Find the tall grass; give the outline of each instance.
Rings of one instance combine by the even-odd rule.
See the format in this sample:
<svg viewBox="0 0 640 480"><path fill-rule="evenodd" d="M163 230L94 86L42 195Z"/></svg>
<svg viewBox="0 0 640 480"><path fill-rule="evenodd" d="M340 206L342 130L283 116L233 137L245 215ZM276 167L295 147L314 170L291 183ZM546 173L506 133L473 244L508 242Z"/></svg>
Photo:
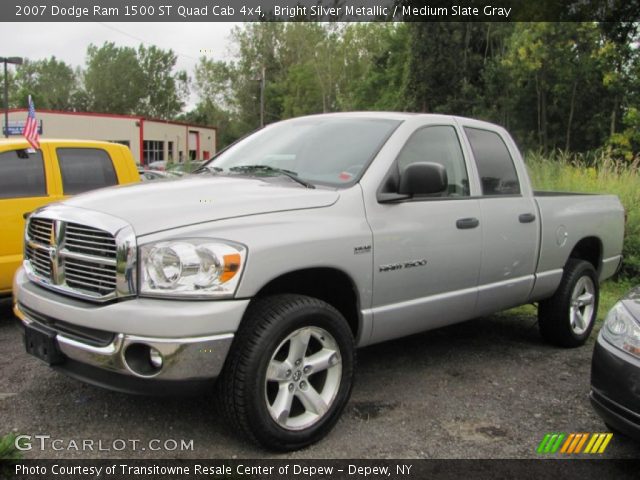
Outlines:
<svg viewBox="0 0 640 480"><path fill-rule="evenodd" d="M534 189L591 193L606 193L618 195L625 209L627 220L623 250L624 262L622 274L627 280L634 281L640 280L640 175L638 171L640 159L630 164L614 161L607 151L585 155L557 152L544 156L536 152L528 153L525 159Z"/></svg>

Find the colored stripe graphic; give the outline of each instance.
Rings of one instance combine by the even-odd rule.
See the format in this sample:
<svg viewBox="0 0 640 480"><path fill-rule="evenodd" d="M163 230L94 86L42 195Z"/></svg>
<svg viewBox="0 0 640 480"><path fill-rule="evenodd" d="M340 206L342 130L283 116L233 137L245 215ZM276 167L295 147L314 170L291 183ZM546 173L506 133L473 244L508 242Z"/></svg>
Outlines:
<svg viewBox="0 0 640 480"><path fill-rule="evenodd" d="M558 449L559 448L562 441L565 437L565 434L563 433L559 433L561 434L558 434L557 438L554 443L550 450L551 453L555 453Z"/></svg>
<svg viewBox="0 0 640 480"><path fill-rule="evenodd" d="M544 453L544 450L551 436L551 434L546 434L543 439L540 443L536 451L540 454L540 453Z"/></svg>
<svg viewBox="0 0 640 480"><path fill-rule="evenodd" d="M535 451L540 454L552 454L556 453L569 454L603 454L613 436L613 433L572 433L568 434L553 432L545 435Z"/></svg>
<svg viewBox="0 0 640 480"><path fill-rule="evenodd" d="M565 433L547 433L539 445L537 449L537 453L555 453L558 449L562 441L565 437Z"/></svg>
<svg viewBox="0 0 640 480"><path fill-rule="evenodd" d="M587 433L583 433L582 435L581 433L581 438L574 451L574 453L580 453L586 441L589 437L589 434Z"/></svg>
<svg viewBox="0 0 640 480"><path fill-rule="evenodd" d="M570 446L574 440L576 434L574 433L573 433L568 436L568 437L560 452L561 453L567 453L567 451Z"/></svg>
<svg viewBox="0 0 640 480"><path fill-rule="evenodd" d="M585 453L598 454L602 454L605 450L613 436L613 434L609 433L597 433L592 435L591 439L588 444L586 450L585 448Z"/></svg>
<svg viewBox="0 0 640 480"><path fill-rule="evenodd" d="M566 451L567 454L579 453L581 445L586 438L587 438L588 434L576 433L574 434L573 435L573 440ZM564 453L566 452L561 452Z"/></svg>

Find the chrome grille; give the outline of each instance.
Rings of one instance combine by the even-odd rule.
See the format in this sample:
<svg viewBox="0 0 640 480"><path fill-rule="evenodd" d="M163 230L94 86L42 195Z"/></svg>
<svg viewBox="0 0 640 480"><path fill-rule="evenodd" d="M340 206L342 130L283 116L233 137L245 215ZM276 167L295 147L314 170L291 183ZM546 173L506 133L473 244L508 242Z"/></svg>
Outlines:
<svg viewBox="0 0 640 480"><path fill-rule="evenodd" d="M46 251L31 247L30 245L27 245L26 250L26 258L30 260L33 268L36 273L46 278L50 278L51 274L51 259Z"/></svg>
<svg viewBox="0 0 640 480"><path fill-rule="evenodd" d="M102 302L117 297L135 295L136 275L136 252L135 237L131 228L120 220L95 212L91 215L97 219L96 224L109 229L99 228L81 223L78 219L83 220L85 212L77 213L62 206L55 207L54 218L50 218L46 215L30 217L27 225L25 239L25 269L30 279L43 286L75 296Z"/></svg>
<svg viewBox="0 0 640 480"><path fill-rule="evenodd" d="M28 234L29 238L40 243L48 245L50 244L51 235L53 227L53 220L44 218L33 218L29 223L28 230Z"/></svg>
<svg viewBox="0 0 640 480"><path fill-rule="evenodd" d="M107 265L79 260L67 257L64 261L64 271L67 284L72 287L81 290L88 290L102 295L107 294L115 290L116 286L116 269L115 265Z"/></svg>
<svg viewBox="0 0 640 480"><path fill-rule="evenodd" d="M94 255L107 258L116 258L116 243L114 237L109 233L92 227L84 226L72 223L68 223L65 228L64 241L65 247L70 251L81 253L89 255Z"/></svg>

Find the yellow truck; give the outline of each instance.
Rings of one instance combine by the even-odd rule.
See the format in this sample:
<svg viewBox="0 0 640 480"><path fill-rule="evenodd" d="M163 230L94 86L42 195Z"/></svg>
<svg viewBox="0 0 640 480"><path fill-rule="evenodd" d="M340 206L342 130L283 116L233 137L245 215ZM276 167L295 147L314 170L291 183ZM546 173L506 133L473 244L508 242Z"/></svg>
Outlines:
<svg viewBox="0 0 640 480"><path fill-rule="evenodd" d="M25 139L0 139L0 297L11 294L12 277L22 261L24 222L29 213L46 204L61 200L69 196L95 189L114 185L140 182L140 177L136 165L129 148L123 145L101 141L81 140L40 139L41 149L33 151Z"/></svg>

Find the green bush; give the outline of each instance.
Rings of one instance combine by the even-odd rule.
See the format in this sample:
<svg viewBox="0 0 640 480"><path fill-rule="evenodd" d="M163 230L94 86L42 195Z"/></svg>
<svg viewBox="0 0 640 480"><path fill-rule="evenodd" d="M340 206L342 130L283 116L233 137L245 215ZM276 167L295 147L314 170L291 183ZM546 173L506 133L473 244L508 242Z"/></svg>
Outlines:
<svg viewBox="0 0 640 480"><path fill-rule="evenodd" d="M16 435L12 433L0 437L0 460L18 460L22 458L22 453L15 447L15 443Z"/></svg>
<svg viewBox="0 0 640 480"><path fill-rule="evenodd" d="M586 155L558 152L544 156L539 153L531 152L526 155L526 162L532 181L534 189L591 193L606 193L618 195L625 209L627 217L623 250L624 262L621 275L632 282L640 278L640 208L640 177L638 173L638 160L630 164L614 161L609 153L603 151Z"/></svg>

